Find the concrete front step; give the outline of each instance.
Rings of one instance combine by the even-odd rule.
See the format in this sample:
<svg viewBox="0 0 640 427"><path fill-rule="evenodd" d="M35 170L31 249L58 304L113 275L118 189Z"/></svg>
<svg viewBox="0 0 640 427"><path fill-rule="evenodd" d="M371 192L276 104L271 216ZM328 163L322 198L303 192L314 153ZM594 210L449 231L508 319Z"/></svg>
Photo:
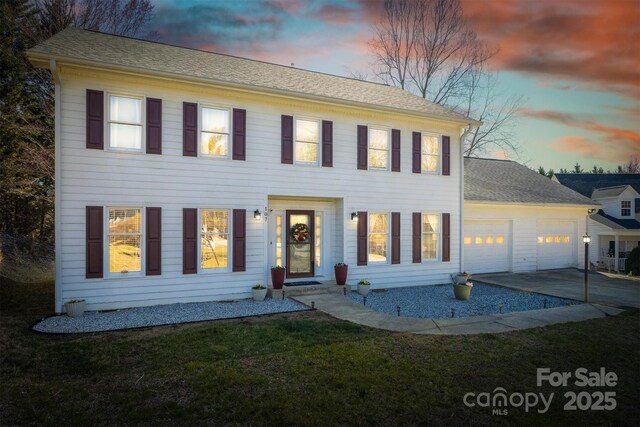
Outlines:
<svg viewBox="0 0 640 427"><path fill-rule="evenodd" d="M342 294L346 291L348 294L352 290L351 286L347 284L343 286L339 286L333 281L316 285L290 286L284 285L282 289L274 289L270 286L267 291L267 296L273 299L282 299L286 297L305 295L327 294L331 293Z"/></svg>

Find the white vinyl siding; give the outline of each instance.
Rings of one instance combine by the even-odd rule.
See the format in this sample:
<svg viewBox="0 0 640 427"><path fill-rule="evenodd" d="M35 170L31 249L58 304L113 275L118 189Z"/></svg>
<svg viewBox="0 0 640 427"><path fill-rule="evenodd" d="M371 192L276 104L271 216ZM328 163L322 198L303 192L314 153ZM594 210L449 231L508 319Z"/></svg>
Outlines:
<svg viewBox="0 0 640 427"><path fill-rule="evenodd" d="M322 269L323 280L333 280L333 263L342 262L349 264L349 277L369 279L375 288L447 283L450 275L459 270L460 159L452 159L450 176L430 175L423 180L410 173L362 173L356 169L358 124L373 123L399 130L408 137L414 129L427 129L436 134L459 135L459 125L406 115L385 113L294 98L285 99L241 91L131 76L111 71L90 73L69 67L62 82L59 159L61 175L57 183L60 253L56 258L60 272L57 282L61 288L56 310L62 310L61 301L85 297L89 310L110 309L168 303L248 298L255 283L270 283L270 268L277 260L270 258L271 248L278 243L268 232L277 219L270 200L274 196L280 197L286 209L312 209L323 213L321 225ZM86 206L150 206L162 208L162 276L85 278L85 226ZM139 93L144 97L162 99L162 156L86 149L86 88L116 93ZM232 259L227 269L211 270L214 274L182 274L183 208L246 209L246 272L231 272ZM183 156L183 105L185 101L203 105L236 106L247 111L246 133L247 161L211 161L207 158ZM333 122L333 167L292 167L281 164L281 115L290 115L292 110L300 113L300 117L317 117ZM401 264L375 263L365 266L357 266L357 224L350 220L351 211L386 212L401 211ZM411 212L451 212L451 263L412 263ZM255 221L251 212L266 209L269 215L266 220ZM411 155L402 155L401 170L411 171ZM452 153L459 153L459 140L452 137ZM230 214L230 235L233 222Z"/></svg>

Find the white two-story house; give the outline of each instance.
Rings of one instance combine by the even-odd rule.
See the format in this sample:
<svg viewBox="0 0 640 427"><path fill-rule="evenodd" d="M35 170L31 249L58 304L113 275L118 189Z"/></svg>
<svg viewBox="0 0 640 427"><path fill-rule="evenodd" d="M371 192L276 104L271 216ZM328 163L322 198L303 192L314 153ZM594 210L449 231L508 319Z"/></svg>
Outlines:
<svg viewBox="0 0 640 427"><path fill-rule="evenodd" d="M589 197L602 207L590 215L588 226L589 233L592 237L592 249L589 256L590 262L595 266L612 271L619 271L624 272L626 259L632 249L640 245L640 174L555 174L554 179L566 186Z"/></svg>
<svg viewBox="0 0 640 427"><path fill-rule="evenodd" d="M333 281L333 263L349 263L349 281L368 278L376 288L441 283L461 269L462 151L459 136L477 122L397 88L246 59L70 28L27 51L33 65L51 70L55 84L56 200L56 311L61 312L65 301L83 297L91 310L248 297L255 282L270 283L270 266L285 265L287 280Z"/></svg>

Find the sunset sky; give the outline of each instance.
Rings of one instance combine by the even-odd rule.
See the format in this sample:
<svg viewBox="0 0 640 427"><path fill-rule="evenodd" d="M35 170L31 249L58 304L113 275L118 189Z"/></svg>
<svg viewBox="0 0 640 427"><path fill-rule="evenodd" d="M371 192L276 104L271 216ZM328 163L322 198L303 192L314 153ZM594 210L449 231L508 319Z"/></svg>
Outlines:
<svg viewBox="0 0 640 427"><path fill-rule="evenodd" d="M500 72L499 89L505 95L524 95L525 101L520 112L515 137L522 150L515 159L531 167L570 168L577 162L589 170L594 164L610 170L625 162L633 155L640 156L640 0L462 0L465 13L479 37L501 51L491 59L491 66ZM370 72L372 59L367 44L373 33L372 26L379 17L382 0L188 0L154 0L155 12L150 28L157 32L156 41L229 54L312 70L347 76L352 72ZM502 157L501 152L488 152L485 157Z"/></svg>

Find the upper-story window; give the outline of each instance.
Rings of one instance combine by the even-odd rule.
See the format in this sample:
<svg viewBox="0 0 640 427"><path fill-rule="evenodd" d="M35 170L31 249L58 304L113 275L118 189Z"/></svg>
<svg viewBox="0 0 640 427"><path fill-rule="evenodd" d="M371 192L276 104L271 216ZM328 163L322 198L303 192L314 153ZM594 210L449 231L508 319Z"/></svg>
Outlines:
<svg viewBox="0 0 640 427"><path fill-rule="evenodd" d="M142 209L140 208L108 208L108 261L110 273L133 273L142 271Z"/></svg>
<svg viewBox="0 0 640 427"><path fill-rule="evenodd" d="M374 263L378 262L387 263L387 253L389 228L388 213L369 213L368 246L368 263Z"/></svg>
<svg viewBox="0 0 640 427"><path fill-rule="evenodd" d="M230 116L229 109L208 107L202 106L201 111L200 148L200 153L206 156L219 157L227 158L229 154L229 124Z"/></svg>
<svg viewBox="0 0 640 427"><path fill-rule="evenodd" d="M631 216L631 201L629 200L622 200L621 203L621 216Z"/></svg>
<svg viewBox="0 0 640 427"><path fill-rule="evenodd" d="M369 169L378 169L387 170L389 167L389 147L390 143L389 132L388 130L370 127L368 131L369 132L368 139L368 165Z"/></svg>
<svg viewBox="0 0 640 427"><path fill-rule="evenodd" d="M142 151L142 135L143 127L142 98L116 95L109 95L109 112L108 116L109 130L109 148L119 150Z"/></svg>
<svg viewBox="0 0 640 427"><path fill-rule="evenodd" d="M319 121L306 119L296 119L295 124L295 159L296 163L315 165L318 165L319 151Z"/></svg>
<svg viewBox="0 0 640 427"><path fill-rule="evenodd" d="M440 157L440 142L438 136L422 133L421 150L421 172L432 172L436 173L439 171Z"/></svg>

